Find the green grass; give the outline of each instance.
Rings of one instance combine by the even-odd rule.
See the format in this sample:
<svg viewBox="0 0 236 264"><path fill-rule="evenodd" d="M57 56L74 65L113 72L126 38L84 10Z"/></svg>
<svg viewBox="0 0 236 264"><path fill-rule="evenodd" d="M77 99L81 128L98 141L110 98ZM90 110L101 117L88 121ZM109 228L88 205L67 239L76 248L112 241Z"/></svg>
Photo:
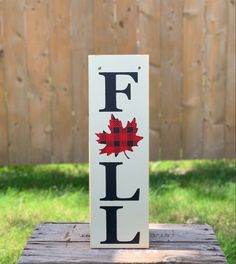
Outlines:
<svg viewBox="0 0 236 264"><path fill-rule="evenodd" d="M88 165L40 165L36 166L14 167L0 167L0 264L16 263L21 252L36 224L46 221L89 221L88 194ZM213 226L215 232L229 263L233 264L236 258L235 223L235 160L230 160L207 161L200 161L158 162L150 164L150 222L171 223L207 223Z"/></svg>

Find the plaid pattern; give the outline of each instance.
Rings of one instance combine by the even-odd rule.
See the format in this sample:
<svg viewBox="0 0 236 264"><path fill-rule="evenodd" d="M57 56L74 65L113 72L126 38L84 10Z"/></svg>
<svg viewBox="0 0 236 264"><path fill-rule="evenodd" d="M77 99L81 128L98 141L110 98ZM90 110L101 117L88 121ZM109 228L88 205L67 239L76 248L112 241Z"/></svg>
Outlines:
<svg viewBox="0 0 236 264"><path fill-rule="evenodd" d="M101 148L99 154L103 154L105 153L108 155L114 153L117 157L120 152L124 152L127 158L129 158L128 157L125 152L126 150L133 151L132 147L134 146L138 146L138 142L144 137L138 136L136 134L138 130L135 117L131 122L127 121L127 126L123 128L122 123L120 120L115 118L114 115L111 115L111 118L108 126L111 132L112 133L108 133L104 131L102 132L104 133L99 133L95 134L98 136L97 142L101 144L105 144L106 145L102 150Z"/></svg>

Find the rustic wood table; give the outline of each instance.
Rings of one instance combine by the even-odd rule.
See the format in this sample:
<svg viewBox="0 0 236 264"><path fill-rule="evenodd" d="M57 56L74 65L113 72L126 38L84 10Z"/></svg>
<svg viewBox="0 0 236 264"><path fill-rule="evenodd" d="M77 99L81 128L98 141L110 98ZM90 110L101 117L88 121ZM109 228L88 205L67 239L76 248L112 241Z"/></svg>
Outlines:
<svg viewBox="0 0 236 264"><path fill-rule="evenodd" d="M36 227L24 250L19 260L20 264L38 263L53 264L96 263L150 263L188 263L195 264L205 263L210 264L227 263L226 259L218 243L211 226L207 225L154 224L150 224L150 249L90 249L89 244L89 225L86 223L45 223Z"/></svg>

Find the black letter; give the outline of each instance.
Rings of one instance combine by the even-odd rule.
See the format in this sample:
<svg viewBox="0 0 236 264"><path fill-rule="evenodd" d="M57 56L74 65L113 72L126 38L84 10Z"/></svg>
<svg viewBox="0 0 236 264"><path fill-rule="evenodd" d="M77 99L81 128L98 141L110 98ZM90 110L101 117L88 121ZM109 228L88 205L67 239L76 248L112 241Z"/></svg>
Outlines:
<svg viewBox="0 0 236 264"><path fill-rule="evenodd" d="M100 72L99 74L104 76L105 78L105 107L106 108L98 110L101 112L121 112L122 110L117 108L116 101L116 93L124 93L130 101L131 97L131 93L130 88L131 84L129 83L125 90L117 90L116 87L116 76L119 75L128 75L132 77L135 82L138 82L138 73L136 72Z"/></svg>
<svg viewBox="0 0 236 264"><path fill-rule="evenodd" d="M103 165L104 165L106 169L106 195L105 197L100 199L102 201L118 201L116 200L123 201L135 201L139 200L139 197L140 189L138 188L133 196L129 198L121 198L117 197L117 190L116 185L117 187L117 180L116 182L117 177L116 172L116 166L124 164L121 162L101 162L98 164Z"/></svg>
<svg viewBox="0 0 236 264"><path fill-rule="evenodd" d="M106 212L106 227L107 233L106 240L99 243L104 244L138 244L139 242L140 236L140 232L137 232L134 238L130 241L119 241L117 237L117 210L123 208L123 206L100 206L100 208L105 210Z"/></svg>

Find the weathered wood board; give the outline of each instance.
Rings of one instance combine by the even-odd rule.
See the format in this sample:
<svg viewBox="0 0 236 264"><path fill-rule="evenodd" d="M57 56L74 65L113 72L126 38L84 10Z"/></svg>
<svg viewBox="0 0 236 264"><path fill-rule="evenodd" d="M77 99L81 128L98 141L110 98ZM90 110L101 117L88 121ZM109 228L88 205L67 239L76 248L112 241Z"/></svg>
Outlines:
<svg viewBox="0 0 236 264"><path fill-rule="evenodd" d="M209 264L222 263L227 263L226 259L218 243L211 226L204 224L205 225L153 224L149 224L150 240L150 249L90 249L89 242L89 225L86 223L45 223L37 226L27 244L19 260L19 264L40 263L54 264L59 263L69 264L76 263L173 263L185 263L196 264L205 263Z"/></svg>

